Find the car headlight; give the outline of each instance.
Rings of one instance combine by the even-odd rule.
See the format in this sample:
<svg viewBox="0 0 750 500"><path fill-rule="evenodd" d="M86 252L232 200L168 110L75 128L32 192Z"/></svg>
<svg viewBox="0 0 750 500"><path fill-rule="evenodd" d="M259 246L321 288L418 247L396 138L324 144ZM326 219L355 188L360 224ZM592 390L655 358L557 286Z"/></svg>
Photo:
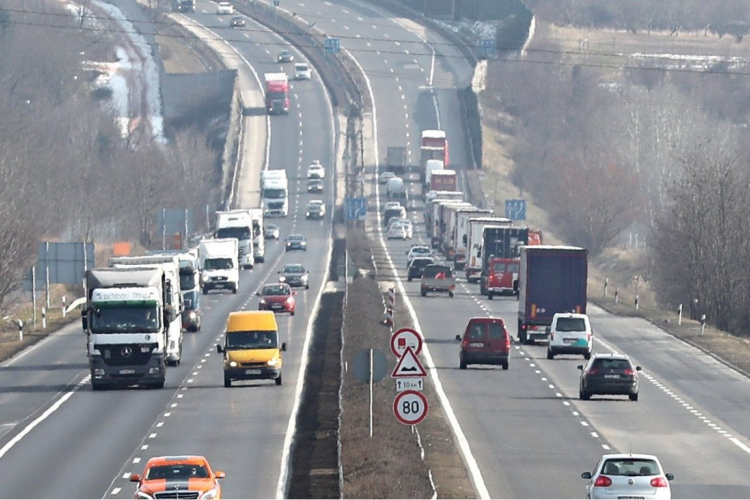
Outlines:
<svg viewBox="0 0 750 500"><path fill-rule="evenodd" d="M292 243L291 242L287 242L286 245L287 246L291 246Z"/></svg>
<svg viewBox="0 0 750 500"><path fill-rule="evenodd" d="M265 299L260 299L260 302L258 302L262 305L265 305L266 302Z"/></svg>
<svg viewBox="0 0 750 500"><path fill-rule="evenodd" d="M230 361L229 366L233 368L238 366L237 362L235 361Z"/></svg>
<svg viewBox="0 0 750 500"><path fill-rule="evenodd" d="M273 367L278 365L279 360L276 358L271 358L267 363L268 366Z"/></svg>
<svg viewBox="0 0 750 500"><path fill-rule="evenodd" d="M309 217L310 216L310 212L308 212L310 211L306 212L306 216Z"/></svg>
<svg viewBox="0 0 750 500"><path fill-rule="evenodd" d="M282 276L279 277L279 282L284 282L286 281L286 277Z"/></svg>
<svg viewBox="0 0 750 500"><path fill-rule="evenodd" d="M308 275L302 275L300 279L302 280L300 281L308 281L309 277Z"/></svg>
<svg viewBox="0 0 750 500"><path fill-rule="evenodd" d="M195 311L190 311L189 315L188 315L190 319L196 319L197 315Z"/></svg>
<svg viewBox="0 0 750 500"><path fill-rule="evenodd" d="M201 275L201 281L204 282L204 283L209 281L209 277L206 275Z"/></svg>
<svg viewBox="0 0 750 500"><path fill-rule="evenodd" d="M202 494L199 498L203 500L213 500L217 498L218 493L216 488L209 490Z"/></svg>
<svg viewBox="0 0 750 500"><path fill-rule="evenodd" d="M136 491L136 498L140 499L149 500L153 500L153 497L144 492L140 491Z"/></svg>

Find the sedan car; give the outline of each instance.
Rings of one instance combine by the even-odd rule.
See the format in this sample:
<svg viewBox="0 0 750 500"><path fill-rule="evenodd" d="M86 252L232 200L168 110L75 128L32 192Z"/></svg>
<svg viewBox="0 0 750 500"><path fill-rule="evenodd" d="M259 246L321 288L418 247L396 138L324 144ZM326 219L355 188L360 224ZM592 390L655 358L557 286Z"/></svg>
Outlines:
<svg viewBox="0 0 750 500"><path fill-rule="evenodd" d="M435 263L434 258L430 257L416 257L410 261L407 267L407 279L410 283L414 278L420 279L424 270L427 266Z"/></svg>
<svg viewBox="0 0 750 500"><path fill-rule="evenodd" d="M234 13L234 9L232 4L230 2L222 1L217 4L217 14L221 15L232 14Z"/></svg>
<svg viewBox="0 0 750 500"><path fill-rule="evenodd" d="M277 61L283 63L289 63L294 61L294 55L288 50L283 50L278 54L277 59Z"/></svg>
<svg viewBox="0 0 750 500"><path fill-rule="evenodd" d="M311 80L311 69L308 63L296 63L294 67L294 80Z"/></svg>
<svg viewBox="0 0 750 500"><path fill-rule="evenodd" d="M634 366L627 355L619 354L594 354L587 364L577 366L581 372L579 390L579 397L583 400L589 400L592 395L628 395L631 401L638 401L638 374L641 370L641 366Z"/></svg>
<svg viewBox="0 0 750 500"><path fill-rule="evenodd" d="M409 262L413 259L417 257L427 257L433 255L432 250L429 246L421 245L413 245L407 253L407 262Z"/></svg>
<svg viewBox="0 0 750 500"><path fill-rule="evenodd" d="M308 168L307 173L307 179L325 179L325 169L321 164L319 160L315 160Z"/></svg>
<svg viewBox="0 0 750 500"><path fill-rule="evenodd" d="M304 287L305 289L309 289L309 272L302 264L288 264L283 266L279 272L278 270L279 278L279 282L286 283L291 287Z"/></svg>
<svg viewBox="0 0 750 500"><path fill-rule="evenodd" d="M326 211L325 204L322 200L311 200L308 204L306 212L306 219L315 219L322 220L325 216Z"/></svg>
<svg viewBox="0 0 750 500"><path fill-rule="evenodd" d="M230 21L230 26L233 27L245 27L246 25L246 20L242 17L238 16L234 16Z"/></svg>
<svg viewBox="0 0 750 500"><path fill-rule="evenodd" d="M265 284L262 289L256 293L261 297L258 308L260 310L269 310L276 313L287 312L291 315L295 315L295 307L296 305L294 297L296 294L287 283L277 283L275 284Z"/></svg>
<svg viewBox="0 0 750 500"><path fill-rule="evenodd" d="M412 239L413 237L413 226L412 222L407 219L399 219L393 224L395 225L402 226L405 230L407 235L407 239Z"/></svg>
<svg viewBox="0 0 750 500"><path fill-rule="evenodd" d="M399 239L403 240L407 239L407 233L405 228L401 225L394 225L387 231L387 239L391 240L392 239Z"/></svg>
<svg viewBox="0 0 750 500"><path fill-rule="evenodd" d="M381 184L387 184L388 181L396 177L395 173L391 171L383 171L379 176L378 183Z"/></svg>
<svg viewBox="0 0 750 500"><path fill-rule="evenodd" d="M612 454L602 456L592 472L583 472L580 477L589 481L586 487L586 498L599 499L635 498L644 499L671 499L671 488L669 482L674 479L674 475L670 473L665 473L657 457L652 455L634 454Z"/></svg>
<svg viewBox="0 0 750 500"><path fill-rule="evenodd" d="M264 228L264 238L269 239L278 240L280 237L280 231L279 227L275 224L271 223L265 223Z"/></svg>
<svg viewBox="0 0 750 500"><path fill-rule="evenodd" d="M323 179L309 179L307 185L307 193L322 193L324 189Z"/></svg>
<svg viewBox="0 0 750 500"><path fill-rule="evenodd" d="M287 237L286 242L286 251L295 250L307 250L307 241L305 237L299 234L292 234Z"/></svg>
<svg viewBox="0 0 750 500"><path fill-rule="evenodd" d="M135 498L167 498L186 498L220 499L222 495L219 479L225 478L225 473L221 471L213 471L205 457L199 456L163 456L151 458L146 464L142 475L136 474L130 475L130 481L137 483Z"/></svg>

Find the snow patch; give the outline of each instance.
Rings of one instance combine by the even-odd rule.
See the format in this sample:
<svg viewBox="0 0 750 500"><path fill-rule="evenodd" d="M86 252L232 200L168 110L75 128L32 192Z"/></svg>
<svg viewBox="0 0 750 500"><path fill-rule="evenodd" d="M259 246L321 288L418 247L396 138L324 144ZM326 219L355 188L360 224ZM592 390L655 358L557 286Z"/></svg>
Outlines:
<svg viewBox="0 0 750 500"><path fill-rule="evenodd" d="M708 70L714 67L718 64L725 64L727 69L732 70L737 70L747 66L747 60L741 57L726 57L710 55L697 55L681 54L659 53L634 53L630 54L618 53L618 56L644 61L647 60L654 60L658 65L668 69L681 69ZM669 61L665 63L662 61Z"/></svg>
<svg viewBox="0 0 750 500"><path fill-rule="evenodd" d="M487 75L488 61L486 60L480 60L475 67L474 73L472 79L472 89L475 94L477 94L485 90L486 86Z"/></svg>

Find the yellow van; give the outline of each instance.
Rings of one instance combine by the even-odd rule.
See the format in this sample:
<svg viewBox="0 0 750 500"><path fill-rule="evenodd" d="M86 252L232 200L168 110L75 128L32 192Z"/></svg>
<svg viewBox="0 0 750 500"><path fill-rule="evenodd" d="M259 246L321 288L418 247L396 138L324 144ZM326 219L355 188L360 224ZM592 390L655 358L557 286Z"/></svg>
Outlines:
<svg viewBox="0 0 750 500"><path fill-rule="evenodd" d="M230 387L233 380L274 379L277 385L282 385L282 359L281 352L286 350L286 343L279 343L278 329L274 313L270 311L243 311L230 313L227 322L227 329L223 346L216 344L217 352L224 354L223 366L224 372L224 387Z"/></svg>

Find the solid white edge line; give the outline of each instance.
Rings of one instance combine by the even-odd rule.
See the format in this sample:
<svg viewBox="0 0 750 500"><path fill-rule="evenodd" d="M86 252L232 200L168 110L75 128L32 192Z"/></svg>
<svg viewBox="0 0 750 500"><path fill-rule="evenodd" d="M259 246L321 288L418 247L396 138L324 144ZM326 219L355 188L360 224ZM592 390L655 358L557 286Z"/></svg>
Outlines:
<svg viewBox="0 0 750 500"><path fill-rule="evenodd" d="M476 460L472 453L469 443L457 419L439 378L436 367L426 344L425 344L422 351L433 379L438 396L455 435L475 487L480 498L485 499L491 498ZM375 182L375 194L379 239L395 277L400 292L408 309L416 330L422 332L417 316L391 258L388 248L383 238L380 208L379 183ZM374 95L370 80L360 63L348 50L344 49L347 54L357 66L364 78L372 104L373 133L375 168L375 177L379 176L379 158L378 145L377 114Z"/></svg>

